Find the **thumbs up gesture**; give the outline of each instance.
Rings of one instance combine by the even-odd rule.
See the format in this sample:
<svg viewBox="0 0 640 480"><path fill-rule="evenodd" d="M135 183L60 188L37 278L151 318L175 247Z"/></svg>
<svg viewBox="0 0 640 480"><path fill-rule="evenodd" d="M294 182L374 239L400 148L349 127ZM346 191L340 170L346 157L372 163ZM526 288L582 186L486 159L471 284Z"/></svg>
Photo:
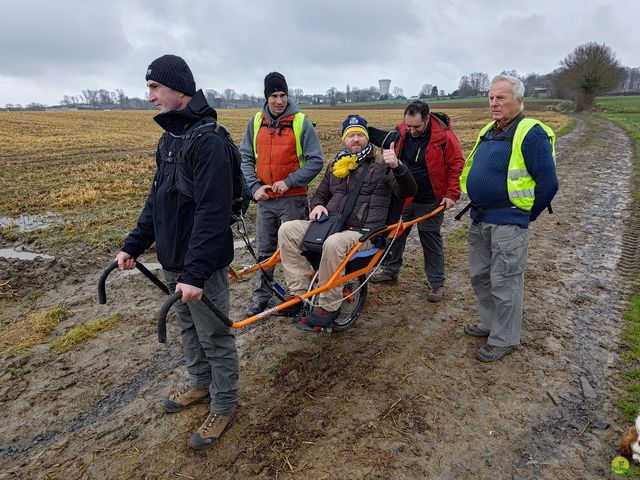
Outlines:
<svg viewBox="0 0 640 480"><path fill-rule="evenodd" d="M397 168L399 161L395 153L395 142L392 142L389 149L383 149L383 158L385 163L392 169Z"/></svg>

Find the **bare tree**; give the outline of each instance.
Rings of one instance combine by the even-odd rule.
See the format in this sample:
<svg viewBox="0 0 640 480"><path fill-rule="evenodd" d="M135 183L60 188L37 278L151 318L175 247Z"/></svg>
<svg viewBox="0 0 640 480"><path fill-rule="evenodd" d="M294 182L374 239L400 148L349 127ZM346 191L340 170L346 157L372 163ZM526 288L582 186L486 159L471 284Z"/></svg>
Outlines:
<svg viewBox="0 0 640 480"><path fill-rule="evenodd" d="M458 94L463 97L477 95L477 90L471 84L469 77L467 75L463 75L460 79L458 87Z"/></svg>
<svg viewBox="0 0 640 480"><path fill-rule="evenodd" d="M226 102L230 102L233 100L237 99L237 95L234 89L226 88L223 93L223 97Z"/></svg>
<svg viewBox="0 0 640 480"><path fill-rule="evenodd" d="M478 93L488 92L489 88L489 78L487 74L483 72L472 72L469 76L469 83L474 90Z"/></svg>
<svg viewBox="0 0 640 480"><path fill-rule="evenodd" d="M337 89L334 87L330 87L326 92L326 101L332 105L336 105L336 97Z"/></svg>
<svg viewBox="0 0 640 480"><path fill-rule="evenodd" d="M303 89L299 88L295 88L289 91L293 99L296 103L300 103L301 100L304 95L304 93Z"/></svg>
<svg viewBox="0 0 640 480"><path fill-rule="evenodd" d="M420 90L419 95L418 93L419 98L425 98L430 96L433 86L430 84L424 84Z"/></svg>
<svg viewBox="0 0 640 480"><path fill-rule="evenodd" d="M402 88L395 86L392 91L392 96L396 98L403 97L404 97L404 92Z"/></svg>
<svg viewBox="0 0 640 480"><path fill-rule="evenodd" d="M640 92L640 68L634 68L624 67L625 73L617 88L618 91L623 92Z"/></svg>
<svg viewBox="0 0 640 480"><path fill-rule="evenodd" d="M98 105L98 99L99 95L98 90L86 89L87 90L82 90L82 96L85 104L96 106Z"/></svg>
<svg viewBox="0 0 640 480"><path fill-rule="evenodd" d="M596 96L613 90L624 76L624 72L612 49L604 44L600 44L593 42L589 42L575 48L565 59L561 61L561 66L556 75L556 81L561 85L574 93L576 100L576 111L593 110Z"/></svg>

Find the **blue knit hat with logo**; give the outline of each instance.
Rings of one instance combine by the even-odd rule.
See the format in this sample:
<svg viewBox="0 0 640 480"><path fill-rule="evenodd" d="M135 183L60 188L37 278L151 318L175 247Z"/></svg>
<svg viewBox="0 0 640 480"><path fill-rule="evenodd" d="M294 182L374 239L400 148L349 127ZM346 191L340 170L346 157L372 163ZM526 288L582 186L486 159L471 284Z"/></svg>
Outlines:
<svg viewBox="0 0 640 480"><path fill-rule="evenodd" d="M362 117L356 114L350 114L344 121L342 125L342 140L350 133L354 131L358 131L364 134L369 139L368 130L368 125L366 120Z"/></svg>
<svg viewBox="0 0 640 480"><path fill-rule="evenodd" d="M146 80L152 80L191 97L194 96L196 91L194 78L190 69L186 62L179 56L167 54L156 59L149 65L146 75Z"/></svg>

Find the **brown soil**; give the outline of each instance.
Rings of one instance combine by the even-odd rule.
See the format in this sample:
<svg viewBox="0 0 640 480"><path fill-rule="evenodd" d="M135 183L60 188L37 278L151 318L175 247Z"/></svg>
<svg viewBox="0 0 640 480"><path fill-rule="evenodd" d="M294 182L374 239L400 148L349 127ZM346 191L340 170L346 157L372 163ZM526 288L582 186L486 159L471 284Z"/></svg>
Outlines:
<svg viewBox="0 0 640 480"><path fill-rule="evenodd" d="M65 354L52 353L46 345L34 347L28 355L1 360L0 478L224 478L539 479L599 479L608 477L623 425L612 404L623 307L629 290L623 270L638 264L638 254L624 238L638 238L631 221L631 142L618 128L598 118L578 118L577 128L558 142L560 189L552 215L545 214L531 226L530 260L526 276L524 332L520 348L495 365L480 364L472 355L482 341L462 334L463 324L474 321L478 309L468 281L466 247L452 214L447 214L447 292L441 304L427 303L418 241L410 238L403 274L396 285L371 285L367 307L354 326L343 333L303 334L283 318L273 318L237 333L241 362L241 397L237 419L216 447L201 454L187 448L188 436L208 414L204 403L180 414L165 415L158 405L162 397L186 379L176 324L170 318L167 345L157 344L154 317L164 295L143 277L113 274L108 285L108 306L97 305L95 283L108 258L61 252L56 260L28 262L0 260L0 284L8 279L18 298L0 299L4 322L23 317L28 311L63 301L72 314L54 333L119 310L125 318L117 327ZM232 285L232 317L239 320L253 282L247 281Z"/></svg>

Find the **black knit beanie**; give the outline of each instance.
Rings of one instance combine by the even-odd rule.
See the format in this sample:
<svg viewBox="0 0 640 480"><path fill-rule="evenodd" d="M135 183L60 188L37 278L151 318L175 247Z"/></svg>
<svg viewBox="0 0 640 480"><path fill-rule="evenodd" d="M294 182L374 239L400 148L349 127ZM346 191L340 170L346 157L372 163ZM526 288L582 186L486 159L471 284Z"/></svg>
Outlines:
<svg viewBox="0 0 640 480"><path fill-rule="evenodd" d="M286 80L284 76L278 72L272 72L267 74L264 80L264 90L265 98L268 99L270 95L276 92L283 92L288 95L288 88Z"/></svg>
<svg viewBox="0 0 640 480"><path fill-rule="evenodd" d="M179 56L167 54L155 59L149 66L146 75L146 80L152 80L191 97L195 95L195 82L191 70L185 61Z"/></svg>

